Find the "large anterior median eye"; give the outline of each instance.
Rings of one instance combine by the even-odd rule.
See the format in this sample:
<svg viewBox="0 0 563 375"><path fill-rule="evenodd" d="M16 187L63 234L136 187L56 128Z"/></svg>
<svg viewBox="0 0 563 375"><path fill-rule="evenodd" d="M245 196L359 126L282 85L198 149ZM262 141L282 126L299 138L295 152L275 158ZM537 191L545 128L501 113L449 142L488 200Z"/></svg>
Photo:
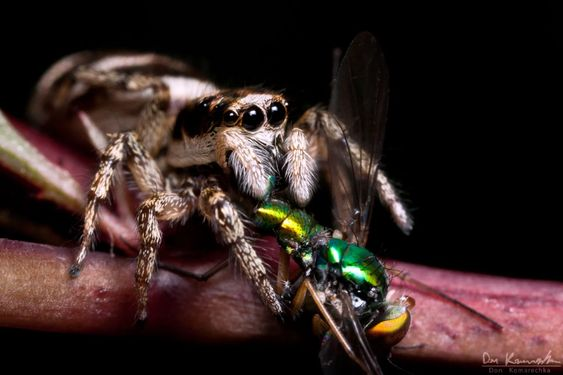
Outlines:
<svg viewBox="0 0 563 375"><path fill-rule="evenodd" d="M267 115L268 117L268 121L271 125L275 127L280 125L285 119L287 114L287 111L285 105L279 102L273 102L269 108L268 111Z"/></svg>
<svg viewBox="0 0 563 375"><path fill-rule="evenodd" d="M245 112L242 119L242 125L245 129L250 130L254 130L263 124L265 116L262 110L257 106L250 106Z"/></svg>

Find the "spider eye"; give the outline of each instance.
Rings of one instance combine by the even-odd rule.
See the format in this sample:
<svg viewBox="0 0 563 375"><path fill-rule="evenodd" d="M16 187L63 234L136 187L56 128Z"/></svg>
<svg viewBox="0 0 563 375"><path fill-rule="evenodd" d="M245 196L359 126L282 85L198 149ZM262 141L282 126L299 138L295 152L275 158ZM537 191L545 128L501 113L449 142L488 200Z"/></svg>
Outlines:
<svg viewBox="0 0 563 375"><path fill-rule="evenodd" d="M237 121L239 117L237 113L235 111L231 110L227 110L223 115L223 121L228 125L234 125Z"/></svg>
<svg viewBox="0 0 563 375"><path fill-rule="evenodd" d="M197 107L197 110L201 112L208 112L210 107L210 105L213 99L213 97L208 97L210 98L206 98L199 103Z"/></svg>
<svg viewBox="0 0 563 375"><path fill-rule="evenodd" d="M264 114L260 108L256 106L250 106L246 111L243 116L242 123L243 127L248 130L256 130L259 126L263 124L264 120Z"/></svg>
<svg viewBox="0 0 563 375"><path fill-rule="evenodd" d="M273 127L278 126L285 120L287 113L287 111L285 105L279 102L273 102L269 108L268 111L268 121Z"/></svg>

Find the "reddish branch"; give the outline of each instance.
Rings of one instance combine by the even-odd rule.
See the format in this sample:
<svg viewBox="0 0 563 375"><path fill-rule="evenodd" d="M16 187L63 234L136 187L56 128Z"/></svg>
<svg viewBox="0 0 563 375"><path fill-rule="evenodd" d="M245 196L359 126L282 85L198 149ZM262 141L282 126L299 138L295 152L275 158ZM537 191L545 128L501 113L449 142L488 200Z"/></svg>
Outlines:
<svg viewBox="0 0 563 375"><path fill-rule="evenodd" d="M135 327L134 320L136 302L134 284L134 259L92 253L82 274L78 279L70 279L67 274L71 254L70 249L5 240L0 240L0 325L46 331L105 334L131 334L136 333L164 335L194 342L214 343L255 340L286 342L297 337L291 325L278 322L262 304L247 280L227 269L205 282L184 278L163 270L158 271L150 292L149 319L144 327ZM563 287L562 283L520 280L439 270L403 263L393 263L395 268L403 270L492 317L505 327L500 333L464 311L433 296L418 292L402 282L395 280L396 291L416 298L411 330L393 354L394 360L411 359L453 362L480 366L485 351L491 357L505 359L506 353L514 352L518 358L533 359L551 354L554 359L563 362ZM210 259L193 266L193 270L204 270L217 261ZM421 346L414 349L400 349L409 346Z"/></svg>

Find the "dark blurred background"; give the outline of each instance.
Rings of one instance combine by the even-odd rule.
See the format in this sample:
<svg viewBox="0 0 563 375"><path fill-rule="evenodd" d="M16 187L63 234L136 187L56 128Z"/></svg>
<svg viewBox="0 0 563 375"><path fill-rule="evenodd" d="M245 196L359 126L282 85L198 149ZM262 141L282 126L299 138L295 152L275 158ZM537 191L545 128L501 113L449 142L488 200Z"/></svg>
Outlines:
<svg viewBox="0 0 563 375"><path fill-rule="evenodd" d="M386 256L435 265L522 277L559 278L563 275L553 258L562 245L558 235L559 215L556 163L561 160L555 129L561 125L560 109L562 80L562 25L560 8L546 5L449 7L397 6L351 2L305 10L299 3L265 3L249 7L236 3L224 5L200 3L197 9L188 3L140 1L128 6L107 0L80 5L13 5L3 16L18 22L1 24L0 107L17 116L24 116L25 105L35 81L50 64L66 54L86 49L123 49L161 52L186 59L222 86L261 85L285 90L301 107L328 102L333 48L345 48L358 31L370 30L382 45L391 73L391 95L384 161L389 174L400 184L412 208L416 223L411 239L404 239L381 215L371 238L382 238L381 252Z"/></svg>
<svg viewBox="0 0 563 375"><path fill-rule="evenodd" d="M416 222L413 234L405 239L382 214L378 214L372 237L381 255L442 267L518 277L563 280L563 273L555 259L562 247L559 234L561 185L557 180L561 150L555 129L562 124L560 115L563 57L563 28L561 7L554 4L446 6L392 6L376 3L347 1L332 5L327 2L304 9L304 3L266 2L250 7L232 2L225 6L214 2L187 3L139 1L129 6L107 0L69 5L11 3L2 18L16 22L0 24L1 68L0 108L23 118L25 105L35 81L50 64L66 54L86 49L123 49L161 52L186 59L222 86L261 85L285 90L303 107L328 101L333 48L345 48L358 31L370 30L382 45L390 69L391 94L384 162L389 175L399 183L411 205Z"/></svg>

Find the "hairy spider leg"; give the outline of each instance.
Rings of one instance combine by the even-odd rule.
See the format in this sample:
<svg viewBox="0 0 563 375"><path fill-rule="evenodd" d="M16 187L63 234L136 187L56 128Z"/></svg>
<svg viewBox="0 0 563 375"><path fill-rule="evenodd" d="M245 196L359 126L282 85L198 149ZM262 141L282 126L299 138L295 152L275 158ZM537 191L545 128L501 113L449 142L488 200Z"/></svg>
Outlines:
<svg viewBox="0 0 563 375"><path fill-rule="evenodd" d="M263 262L254 249L249 243L246 238L243 223L236 207L230 200L226 193L217 186L210 186L202 189L199 201L198 209L209 222L213 230L220 241L231 248L246 275L250 278L258 290L259 294L262 299L274 314L280 316L283 312L283 308L278 296L275 291L268 278L267 272Z"/></svg>
<svg viewBox="0 0 563 375"><path fill-rule="evenodd" d="M381 167L367 163L361 163L362 159L366 160L366 151L362 149L353 139L347 136L346 141L351 153L351 161L360 172L367 175L370 171L366 168L377 168L376 185L378 196L383 206L389 211L394 222L405 234L409 234L413 227L413 220L401 199L399 194ZM324 137L331 139L339 139L345 136L346 130L346 124L337 121L331 113L320 108L313 107L305 113L300 121L303 123L302 128L308 132L308 139L316 139L310 143L317 146L321 150L309 150L309 154L314 155L319 161L325 157L321 154L326 151L321 148L327 146L323 144L323 136L319 135L324 132ZM328 165L326 169L331 168Z"/></svg>

